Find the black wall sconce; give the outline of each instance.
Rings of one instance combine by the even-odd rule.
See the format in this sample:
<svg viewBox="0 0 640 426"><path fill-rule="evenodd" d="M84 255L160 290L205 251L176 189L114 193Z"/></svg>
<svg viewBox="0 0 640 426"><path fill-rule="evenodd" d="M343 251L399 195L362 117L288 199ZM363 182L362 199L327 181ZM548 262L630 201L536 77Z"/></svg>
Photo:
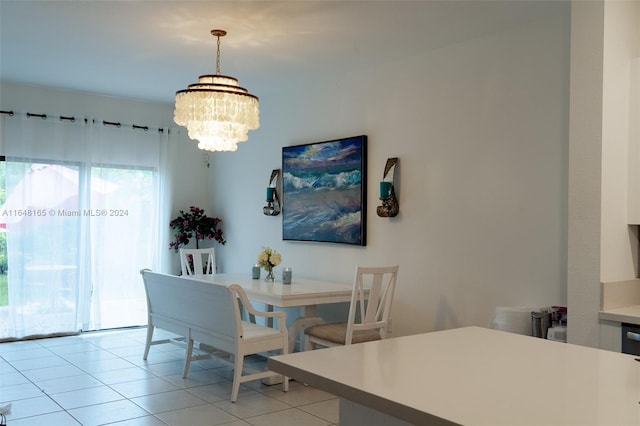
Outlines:
<svg viewBox="0 0 640 426"><path fill-rule="evenodd" d="M399 158L388 158L385 166L383 179L380 183L380 199L382 202L382 206L377 206L377 215L380 217L395 217L399 211L399 205L395 194L394 181L395 168Z"/></svg>
<svg viewBox="0 0 640 426"><path fill-rule="evenodd" d="M267 205L263 207L263 214L270 216L276 216L280 213L281 209L281 204L278 195L279 181L280 173L280 169L274 169L271 174L268 187L266 189L266 197Z"/></svg>

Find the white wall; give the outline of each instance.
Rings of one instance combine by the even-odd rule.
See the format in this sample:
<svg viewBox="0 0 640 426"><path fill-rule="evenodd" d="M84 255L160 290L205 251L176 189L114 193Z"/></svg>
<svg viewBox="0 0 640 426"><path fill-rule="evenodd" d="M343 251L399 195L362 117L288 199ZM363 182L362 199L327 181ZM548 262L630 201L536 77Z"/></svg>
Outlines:
<svg viewBox="0 0 640 426"><path fill-rule="evenodd" d="M261 96L261 127L234 153L214 153L211 177L214 210L223 218L228 244L217 251L222 270L248 272L262 246L269 245L282 252L285 266L293 266L295 274L350 282L356 265L400 264L399 284L395 301L394 328L396 335L469 325L489 325L495 306L546 306L566 303L566 243L568 138L569 14L486 37L480 38L354 74L336 72L317 84L274 96ZM264 193L271 170L281 167L281 147L360 134L369 136L368 246L358 247L321 243L283 242L281 236L281 217L263 216ZM377 187L387 157L398 157L400 215L393 219L376 217Z"/></svg>
<svg viewBox="0 0 640 426"><path fill-rule="evenodd" d="M355 264L401 264L400 281L395 303L394 330L396 335L475 324L488 325L496 306L566 304L566 243L568 135L569 17L565 15L423 54L351 75L338 71L311 87L302 87L288 93L261 97L261 127L234 153L211 153L211 169L207 169L195 144L182 134L172 137L173 212L195 204L222 218L227 246L216 246L221 271L248 271L262 245L271 245L283 253L285 265L292 266L296 274L351 282ZM263 216L264 190L272 169L281 167L281 147L360 134L369 135L368 246L360 247L318 243L282 242L280 217ZM1 108L50 113L89 113L108 120L163 125L171 124L173 106L144 103L2 84ZM394 219L376 217L377 187L387 157L400 157L397 175L400 215Z"/></svg>
<svg viewBox="0 0 640 426"><path fill-rule="evenodd" d="M568 267L568 302L570 310L569 317L568 342L598 347L598 332L597 315L600 305L600 257L601 191L602 83L603 1L588 2L574 1L572 6L571 83L569 187Z"/></svg>
<svg viewBox="0 0 640 426"><path fill-rule="evenodd" d="M171 105L120 98L37 86L24 86L3 81L0 86L0 105L3 110L13 110L17 112L45 113L53 115L78 116L91 116L108 121L146 125L152 127L166 127L173 124L173 109Z"/></svg>

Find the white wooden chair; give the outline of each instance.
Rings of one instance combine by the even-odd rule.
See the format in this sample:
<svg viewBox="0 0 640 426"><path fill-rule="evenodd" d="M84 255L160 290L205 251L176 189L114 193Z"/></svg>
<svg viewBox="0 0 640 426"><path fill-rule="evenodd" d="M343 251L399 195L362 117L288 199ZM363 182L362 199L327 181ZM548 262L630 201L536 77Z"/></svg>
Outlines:
<svg viewBox="0 0 640 426"><path fill-rule="evenodd" d="M384 339L389 331L391 310L399 266L386 267L357 267L355 275L351 301L347 323L340 323L318 324L305 329L305 350L314 349L317 345L328 347L346 345ZM369 293L367 298L366 292L367 288Z"/></svg>
<svg viewBox="0 0 640 426"><path fill-rule="evenodd" d="M182 275L199 275L203 274L208 275L216 274L215 252L214 248L198 249L181 249L179 250L180 256ZM206 258L205 262L202 261Z"/></svg>

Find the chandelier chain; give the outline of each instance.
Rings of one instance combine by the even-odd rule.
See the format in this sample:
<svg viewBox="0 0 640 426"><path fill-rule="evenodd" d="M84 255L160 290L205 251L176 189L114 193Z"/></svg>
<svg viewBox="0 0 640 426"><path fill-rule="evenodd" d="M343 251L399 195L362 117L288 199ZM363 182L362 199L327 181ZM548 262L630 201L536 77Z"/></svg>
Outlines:
<svg viewBox="0 0 640 426"><path fill-rule="evenodd" d="M220 65L220 37L218 34L217 39L217 46L216 65L216 74L219 75L221 74Z"/></svg>

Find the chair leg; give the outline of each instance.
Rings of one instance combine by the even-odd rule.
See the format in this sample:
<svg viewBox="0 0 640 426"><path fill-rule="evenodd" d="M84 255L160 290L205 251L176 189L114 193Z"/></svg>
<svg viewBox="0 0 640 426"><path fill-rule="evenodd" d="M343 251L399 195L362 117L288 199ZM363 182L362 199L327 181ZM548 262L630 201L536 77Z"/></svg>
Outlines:
<svg viewBox="0 0 640 426"><path fill-rule="evenodd" d="M147 360L151 344L154 330L155 327L153 325L149 324L147 328L146 343L144 352L143 356L143 360Z"/></svg>
<svg viewBox="0 0 640 426"><path fill-rule="evenodd" d="M191 333L189 330L187 341L187 346L185 352L185 364L183 372L183 379L186 379L189 371L190 365L192 358L194 340L191 337Z"/></svg>
<svg viewBox="0 0 640 426"><path fill-rule="evenodd" d="M244 355L236 352L234 359L234 374L232 388L231 398L231 402L236 402L238 396L241 376L242 376L243 367Z"/></svg>
<svg viewBox="0 0 640 426"><path fill-rule="evenodd" d="M314 350L316 347L317 346L313 343L308 335L305 335L304 338L304 349L305 351Z"/></svg>

